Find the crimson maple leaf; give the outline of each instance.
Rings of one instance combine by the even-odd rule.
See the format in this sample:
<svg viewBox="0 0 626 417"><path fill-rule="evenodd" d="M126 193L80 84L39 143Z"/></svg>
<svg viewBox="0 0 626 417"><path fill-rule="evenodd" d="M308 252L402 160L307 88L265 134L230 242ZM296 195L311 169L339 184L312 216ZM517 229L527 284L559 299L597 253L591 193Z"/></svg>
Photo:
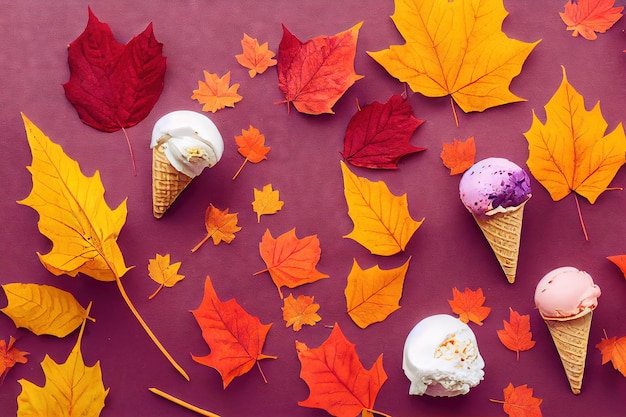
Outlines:
<svg viewBox="0 0 626 417"><path fill-rule="evenodd" d="M425 150L410 144L411 137L415 131L423 122L413 116L412 108L406 99L399 95L393 94L384 105L376 101L361 108L351 119L347 127L344 139L344 150L342 154L346 161L355 166L384 169L396 169L400 158L405 155Z"/></svg>

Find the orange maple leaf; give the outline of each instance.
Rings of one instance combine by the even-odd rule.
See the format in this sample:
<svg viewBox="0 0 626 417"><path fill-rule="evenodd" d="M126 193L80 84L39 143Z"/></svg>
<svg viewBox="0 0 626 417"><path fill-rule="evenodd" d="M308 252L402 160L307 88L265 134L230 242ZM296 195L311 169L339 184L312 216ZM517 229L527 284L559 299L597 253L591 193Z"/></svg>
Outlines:
<svg viewBox="0 0 626 417"><path fill-rule="evenodd" d="M449 175L455 175L463 173L473 165L474 165L476 152L474 137L469 137L465 142L461 142L456 139L453 139L453 144L447 143L443 143L443 149L440 155L444 165L451 170Z"/></svg>
<svg viewBox="0 0 626 417"><path fill-rule="evenodd" d="M196 362L216 369L222 377L224 389L233 379L246 373L259 361L265 359L275 359L276 357L261 353L268 332L272 324L263 325L258 318L249 314L233 298L223 303L218 297L209 276L206 277L203 299L198 308L192 312L202 331L202 336L210 348L210 354L202 357L191 355Z"/></svg>
<svg viewBox="0 0 626 417"><path fill-rule="evenodd" d="M244 33L244 38L240 41L244 52L235 56L239 64L249 69L249 75L252 79L258 74L260 74L266 71L268 67L276 65L277 61L274 59L275 53L269 50L267 41L260 46L257 39L250 36Z"/></svg>
<svg viewBox="0 0 626 417"><path fill-rule="evenodd" d="M596 33L604 33L614 25L622 16L623 7L613 7L616 0L579 0L575 2L569 0L564 7L564 12L559 13L562 20L567 26L567 30L573 31L572 36L582 35L585 39L594 40L598 37Z"/></svg>
<svg viewBox="0 0 626 417"><path fill-rule="evenodd" d="M497 331L498 338L502 342L504 346L517 353L517 360L519 360L519 355L520 351L525 351L534 347L536 342L532 340L532 334L530 331L530 315L521 315L516 311L509 307L510 313L510 321L503 320L504 329Z"/></svg>
<svg viewBox="0 0 626 417"><path fill-rule="evenodd" d="M453 312L459 315L459 319L465 323L471 321L479 325L483 325L482 321L490 314L491 308L483 305L486 299L481 288L478 288L475 292L466 287L462 294L456 287L452 289L453 296L453 300L448 300Z"/></svg>
<svg viewBox="0 0 626 417"><path fill-rule="evenodd" d="M21 351L13 346L16 340L13 336L10 336L8 344L4 340L0 340L0 385L4 379L11 368L17 363L27 363L26 355L30 353Z"/></svg>
<svg viewBox="0 0 626 417"><path fill-rule="evenodd" d="M209 238L213 239L214 245L218 245L222 240L229 244L235 237L235 233L243 229L237 225L238 219L238 213L229 213L229 209L219 210L210 204L205 213L205 223L207 234L191 251L194 252L198 250Z"/></svg>
<svg viewBox="0 0 626 417"><path fill-rule="evenodd" d="M306 344L296 341L296 348L301 365L300 377L307 383L310 391L309 396L306 400L298 402L299 406L324 409L333 416L355 417L365 409L369 410L373 408L375 400L381 387L387 379L382 363L382 353L377 359L371 369L366 370L361 363L354 345L345 338L338 324L335 324L330 336L317 348L309 349Z"/></svg>
<svg viewBox="0 0 626 417"><path fill-rule="evenodd" d="M610 256L606 258L609 260L619 267L624 276L625 279L626 277L626 255L618 255L614 256Z"/></svg>
<svg viewBox="0 0 626 417"><path fill-rule="evenodd" d="M234 104L242 100L242 96L237 93L240 84L236 84L230 85L230 71L220 78L217 74L210 73L204 70L205 81L198 81L199 88L193 91L191 98L196 100L203 105L202 111L210 111L214 113L218 110L228 107L234 107Z"/></svg>
<svg viewBox="0 0 626 417"><path fill-rule="evenodd" d="M602 355L602 366L608 362L611 361L615 369L619 371L622 375L626 377L626 335L619 338L615 336L609 339L605 332L605 337L600 340L602 341L595 346L599 349Z"/></svg>
<svg viewBox="0 0 626 417"><path fill-rule="evenodd" d="M284 307L282 307L283 317L286 323L286 327L293 326L293 331L299 331L305 323L312 326L322 319L317 313L321 305L314 303L314 297L299 295L297 299L291 294L284 299Z"/></svg>
<svg viewBox="0 0 626 417"><path fill-rule="evenodd" d="M271 148L265 146L265 136L256 128L251 125L248 130L242 129L242 135L235 136L235 139L238 146L238 151L245 159L244 161L233 177L233 181L237 177L247 162L257 163L268 158L266 156Z"/></svg>
<svg viewBox="0 0 626 417"><path fill-rule="evenodd" d="M329 276L316 270L316 266L321 255L321 251L317 235L310 235L298 240L294 228L274 239L268 229L265 233L259 246L261 256L268 268L257 272L254 275L269 271L271 277L277 288L281 299L284 298L280 287L285 286L292 288L328 277Z"/></svg>
<svg viewBox="0 0 626 417"><path fill-rule="evenodd" d="M506 414L511 417L542 417L540 406L542 399L533 397L533 388L528 388L526 384L515 387L510 383L504 390L504 401L491 399L490 401L493 402L503 404L503 409Z"/></svg>

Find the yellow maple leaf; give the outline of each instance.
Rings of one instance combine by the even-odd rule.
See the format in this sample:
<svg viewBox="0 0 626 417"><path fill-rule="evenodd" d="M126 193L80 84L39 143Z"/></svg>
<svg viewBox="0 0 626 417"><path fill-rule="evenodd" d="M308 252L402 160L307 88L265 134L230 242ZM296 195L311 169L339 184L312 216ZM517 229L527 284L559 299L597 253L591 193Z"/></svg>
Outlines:
<svg viewBox="0 0 626 417"><path fill-rule="evenodd" d="M353 239L365 247L373 254L378 255L389 256L403 251L414 233L421 225L424 220L418 221L413 220L409 214L406 194L395 196L389 190L383 181L373 182L352 173L345 164L341 161L344 183L344 192L348 208L348 213L354 224L353 231L343 237Z"/></svg>
<svg viewBox="0 0 626 417"><path fill-rule="evenodd" d="M312 326L322 319L317 313L321 305L314 303L314 297L299 295L296 300L291 293L288 297L284 298L284 306L282 307L283 317L286 323L286 327L293 326L293 331L299 331L304 324Z"/></svg>
<svg viewBox="0 0 626 417"><path fill-rule="evenodd" d="M365 328L371 324L385 320L390 314L400 308L399 302L402 295L404 281L409 264L410 257L402 266L384 271L377 265L371 268L364 270L360 267L355 258L344 293L347 301L347 312L354 322L361 328Z"/></svg>
<svg viewBox="0 0 626 417"><path fill-rule="evenodd" d="M428 97L442 97L450 95L464 112L481 111L491 107L524 100L509 91L509 86L513 78L518 75L525 60L539 41L528 43L509 38L501 30L502 22L507 15L502 0L456 0L452 1L430 0L395 0L395 11L392 18L398 30L406 41L405 45L391 45L389 49L368 53L394 77L409 84L411 89Z"/></svg>
<svg viewBox="0 0 626 417"><path fill-rule="evenodd" d="M48 285L16 283L2 284L7 300L7 306L0 310L12 319L16 327L23 327L38 335L47 334L62 338L78 328L87 316L85 309L81 306L71 293Z"/></svg>
<svg viewBox="0 0 626 417"><path fill-rule="evenodd" d="M194 90L191 98L196 100L203 105L202 111L210 111L214 113L218 110L228 107L234 107L234 104L242 100L242 96L237 93L240 84L237 83L230 86L230 71L220 78L217 74L210 73L204 70L205 81L198 81L198 89Z"/></svg>
<svg viewBox="0 0 626 417"><path fill-rule="evenodd" d="M276 59L273 59L275 53L269 50L268 41L260 45L257 39L245 34L241 42L243 53L235 56L239 64L249 69L248 73L251 78L266 71L268 67L276 65L277 63Z"/></svg>
<svg viewBox="0 0 626 417"><path fill-rule="evenodd" d="M160 284L161 284L153 294L149 296L149 299L154 298L160 291L164 287L172 287L186 277L177 273L181 265L181 262L170 264L170 254L163 255L157 254L154 259L149 259L148 268L148 272L151 279Z"/></svg>
<svg viewBox="0 0 626 417"><path fill-rule="evenodd" d="M85 322L84 320L77 341L64 363L58 364L47 355L40 364L46 379L45 385L41 387L25 379L18 380L22 390L17 399L18 406L17 417L44 416L74 416L95 417L99 416L104 406L104 402L109 390L104 388L99 360L91 367L85 365L80 346L84 330ZM87 314L91 306L91 303L87 309Z"/></svg>
<svg viewBox="0 0 626 417"><path fill-rule="evenodd" d="M279 199L279 190L273 190L272 184L266 184L261 191L255 188L254 189L254 200L252 204L254 212L257 213L257 219L259 223L261 215L268 214L274 214L282 209L284 202Z"/></svg>
<svg viewBox="0 0 626 417"><path fill-rule="evenodd" d="M592 204L607 187L620 168L626 161L626 137L621 123L611 132L605 135L607 124L603 117L598 103L589 111L585 110L584 99L569 83L563 67L563 78L560 86L545 107L546 115L546 124L541 123L533 110L533 118L531 128L524 133L529 145L529 155L527 164L532 174L549 192L554 201L559 201L573 191L584 197Z"/></svg>

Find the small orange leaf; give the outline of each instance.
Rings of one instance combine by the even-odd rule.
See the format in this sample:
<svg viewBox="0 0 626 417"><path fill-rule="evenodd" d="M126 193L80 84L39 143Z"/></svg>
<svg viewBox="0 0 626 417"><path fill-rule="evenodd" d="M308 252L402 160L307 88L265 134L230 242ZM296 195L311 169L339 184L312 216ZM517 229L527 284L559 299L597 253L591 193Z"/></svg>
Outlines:
<svg viewBox="0 0 626 417"><path fill-rule="evenodd" d="M449 175L455 175L463 173L473 165L475 161L476 150L474 138L473 136L468 138L465 142L461 142L456 139L453 139L453 144L447 143L443 143L443 149L440 155L444 165L451 170Z"/></svg>
<svg viewBox="0 0 626 417"><path fill-rule="evenodd" d="M486 298L484 297L482 289L479 288L475 291L466 288L462 294L456 287L452 289L453 295L453 300L448 300L453 312L459 315L459 319L465 323L471 321L479 325L483 325L482 321L490 314L491 308L483 305Z"/></svg>
<svg viewBox="0 0 626 417"><path fill-rule="evenodd" d="M532 334L530 331L530 315L521 315L516 311L509 307L510 313L510 321L503 320L504 329L497 332L498 337L505 347L516 352L518 361L520 351L525 351L530 349L534 346L536 342L532 340Z"/></svg>
<svg viewBox="0 0 626 417"><path fill-rule="evenodd" d="M148 272L151 279L160 284L161 284L153 294L149 296L149 299L153 299L160 291L164 287L173 287L178 282L184 279L184 275L179 275L178 271L181 265L181 262L170 264L170 255L168 254L164 255L156 254L155 259L149 259L148 268Z"/></svg>
<svg viewBox="0 0 626 417"><path fill-rule="evenodd" d="M615 369L619 371L622 375L626 377L626 336L618 338L614 336L609 339L606 335L595 347L600 350L602 357L602 366L610 361L611 361Z"/></svg>
<svg viewBox="0 0 626 417"><path fill-rule="evenodd" d="M504 401L498 400L489 400L492 402L503 404L503 409L506 414L511 417L542 417L542 413L540 409L541 399L533 397L533 388L528 388L526 384L516 387L515 387L510 383L504 390Z"/></svg>
<svg viewBox="0 0 626 417"><path fill-rule="evenodd" d="M237 93L240 84L236 84L230 85L230 71L220 78L217 74L210 73L204 70L205 81L198 81L199 88L193 91L191 98L196 100L203 105L202 111L210 111L214 113L218 110L228 107L233 107L238 102L242 100L242 96Z"/></svg>
<svg viewBox="0 0 626 417"><path fill-rule="evenodd" d="M268 184L263 187L263 190L254 189L254 200L252 204L254 212L257 213L257 219L259 223L261 215L270 214L274 214L282 209L284 202L279 199L279 190L272 190L272 184Z"/></svg>
<svg viewBox="0 0 626 417"><path fill-rule="evenodd" d="M265 136L256 128L250 125L249 130L242 129L242 135L234 137L238 146L238 151L245 159L240 167L233 177L233 181L237 177L247 162L257 163L268 158L266 156L271 148L265 146Z"/></svg>
<svg viewBox="0 0 626 417"><path fill-rule="evenodd" d="M274 59L275 53L269 50L267 41L260 46L257 39L250 36L244 33L244 38L240 41L244 52L235 56L239 64L249 69L249 76L253 78L258 74L260 74L266 71L268 67L276 65L277 61Z"/></svg>
<svg viewBox="0 0 626 417"><path fill-rule="evenodd" d="M213 238L214 245L218 245L222 240L229 244L235 237L235 233L241 230L241 227L237 225L238 220L237 213L229 214L229 210L228 208L222 211L210 204L205 213L205 223L207 234L192 250L193 253L198 250L209 238Z"/></svg>
<svg viewBox="0 0 626 417"><path fill-rule="evenodd" d="M567 30L573 31L572 36L582 35L585 39L594 40L598 37L596 33L604 33L614 25L622 16L623 7L613 7L616 0L577 0L576 2L569 0L564 7L564 12L559 13L562 20L567 26Z"/></svg>
<svg viewBox="0 0 626 417"><path fill-rule="evenodd" d="M306 324L312 326L322 319L317 313L321 305L314 303L314 297L299 295L297 299L291 294L284 299L284 307L282 307L283 314L283 318L286 322L286 327L293 326L293 331L299 331L305 323Z"/></svg>
<svg viewBox="0 0 626 417"><path fill-rule="evenodd" d="M0 340L0 385L4 379L11 368L17 363L27 363L28 358L27 360L26 356L30 353L21 351L13 346L16 340L13 336L10 336L8 344L4 340Z"/></svg>
<svg viewBox="0 0 626 417"><path fill-rule="evenodd" d="M607 258L609 260L619 267L624 276L625 279L626 277L626 255L618 255L616 256L611 256Z"/></svg>

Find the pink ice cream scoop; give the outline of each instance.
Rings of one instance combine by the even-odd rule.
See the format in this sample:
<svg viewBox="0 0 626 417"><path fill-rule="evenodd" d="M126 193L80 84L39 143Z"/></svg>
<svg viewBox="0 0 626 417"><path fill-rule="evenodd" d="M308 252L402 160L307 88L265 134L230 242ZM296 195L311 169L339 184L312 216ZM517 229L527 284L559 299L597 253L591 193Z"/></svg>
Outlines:
<svg viewBox="0 0 626 417"><path fill-rule="evenodd" d="M528 174L520 167L507 159L491 157L478 162L464 173L459 185L460 197L466 208L476 216L485 217L499 211L503 211L508 207L516 207L523 203L530 198L531 194L530 180Z"/></svg>
<svg viewBox="0 0 626 417"><path fill-rule="evenodd" d="M541 279L537 285L534 298L537 307L544 318L553 319L567 319L584 314L591 310L595 309L598 303L598 298L601 294L601 290L593 281L590 275L573 267L560 267L548 273Z"/></svg>

